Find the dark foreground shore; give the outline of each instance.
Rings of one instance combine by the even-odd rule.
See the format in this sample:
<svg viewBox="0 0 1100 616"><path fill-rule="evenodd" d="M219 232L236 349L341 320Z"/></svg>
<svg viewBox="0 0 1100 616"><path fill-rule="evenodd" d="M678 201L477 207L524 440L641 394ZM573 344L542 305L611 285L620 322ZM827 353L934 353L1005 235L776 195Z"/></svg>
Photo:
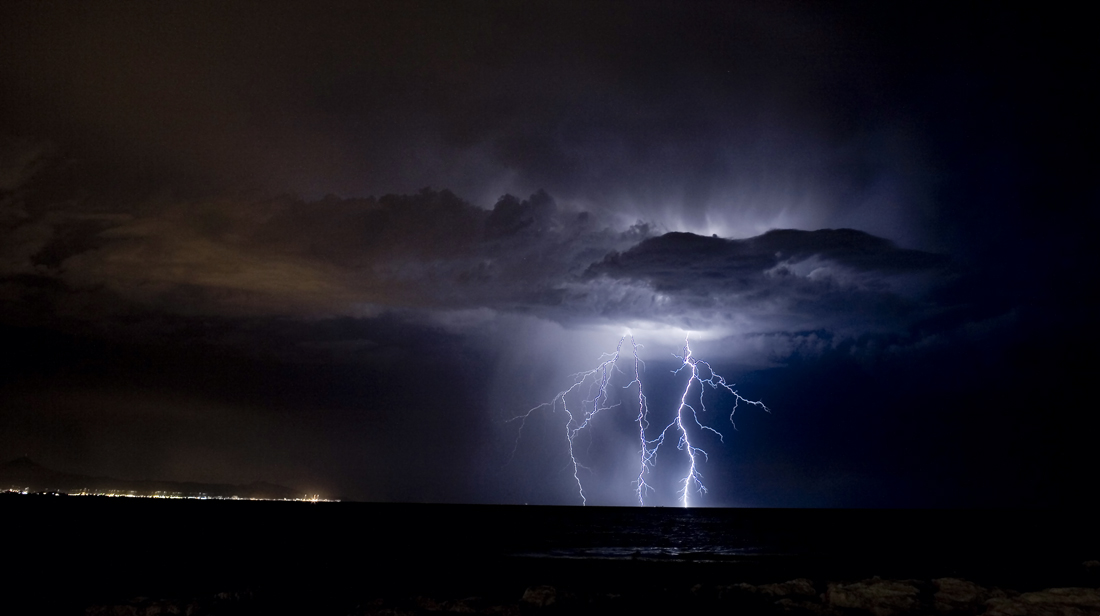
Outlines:
<svg viewBox="0 0 1100 616"><path fill-rule="evenodd" d="M1012 589L983 587L968 580L955 578L889 580L876 577L853 582L816 582L805 577L780 583L753 585L745 583L712 586L697 584L688 589L660 586L645 592L623 593L541 585L526 587L520 597L464 596L435 593L406 595L321 591L306 593L269 588L236 590L196 596L137 597L122 601L95 602L82 606L84 615L174 614L286 614L403 615L460 614L511 615L546 614L771 614L848 616L961 615L1007 616L1090 616L1100 611L1100 588L1061 587L1023 593Z"/></svg>
<svg viewBox="0 0 1100 616"><path fill-rule="evenodd" d="M1100 612L1100 548L1092 517L1083 512L985 511L640 510L472 506L133 501L74 497L7 497L0 500L8 562L14 572L6 576L6 601L23 613L114 614L430 614L446 612L491 614L564 613L603 614L632 613L904 615L953 614L1097 616Z"/></svg>

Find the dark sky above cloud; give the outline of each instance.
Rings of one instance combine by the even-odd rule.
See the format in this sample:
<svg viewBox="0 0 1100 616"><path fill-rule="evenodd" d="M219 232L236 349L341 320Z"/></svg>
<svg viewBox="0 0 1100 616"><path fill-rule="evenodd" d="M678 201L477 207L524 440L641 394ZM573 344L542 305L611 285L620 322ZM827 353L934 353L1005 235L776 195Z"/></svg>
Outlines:
<svg viewBox="0 0 1100 616"><path fill-rule="evenodd" d="M264 479L370 500L572 503L569 478L561 473L560 416L548 413L526 428L519 457L507 462L516 431L505 420L551 397L631 330L642 344L656 413L664 413L678 386L671 372L684 339L772 414L743 410L708 464L709 504L773 506L1043 505L1073 502L1085 444L1073 404L1090 363L1072 359L1093 346L1091 284L1098 261L1087 234L1099 221L1095 183L1095 54L1082 27L1065 17L964 5L947 13L855 3L416 3L123 3L11 2L0 8L0 323L9 348L1 381L0 454L95 474L237 482ZM596 424L589 480L596 503L631 503L625 459L631 416Z"/></svg>

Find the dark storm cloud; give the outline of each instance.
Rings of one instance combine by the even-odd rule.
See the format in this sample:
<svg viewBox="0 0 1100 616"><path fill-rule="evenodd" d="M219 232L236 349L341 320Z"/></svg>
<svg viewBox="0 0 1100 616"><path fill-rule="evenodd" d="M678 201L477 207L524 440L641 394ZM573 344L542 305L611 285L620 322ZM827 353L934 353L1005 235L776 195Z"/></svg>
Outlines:
<svg viewBox="0 0 1100 616"><path fill-rule="evenodd" d="M524 201L506 196L492 212L474 207L449 192L424 191L413 196L388 196L378 199L305 201L291 197L253 201L228 198L196 202L153 203L127 214L82 214L66 211L20 221L6 229L10 242L3 268L9 274L33 274L62 282L74 291L109 292L113 298L145 309L179 314L319 316L369 314L388 309L427 309L502 308L539 302L559 284L614 248L627 248L645 232L644 227L620 232L599 225L590 214L560 211L544 192Z"/></svg>
<svg viewBox="0 0 1100 616"><path fill-rule="evenodd" d="M844 229L811 231L773 230L755 238L733 240L675 232L648 239L623 253L612 253L586 271L590 281L631 281L651 289L651 306L622 306L626 314L675 321L704 330L711 324L757 321L756 328L816 329L825 326L865 331L899 328L928 309L926 293L952 276L949 260L941 255L897 248L892 242L859 231Z"/></svg>
<svg viewBox="0 0 1100 616"><path fill-rule="evenodd" d="M4 271L10 276L33 276L64 285L73 294L58 297L58 313L85 313L90 320L104 314L161 313L187 316L372 317L390 310L420 314L483 309L545 318L570 326L582 323L648 323L730 334L758 334L839 326L849 334L904 328L916 318L928 316L927 291L951 276L945 257L896 247L892 242L855 230L774 231L744 241L660 232L643 221L622 229L598 214L561 207L543 190L523 200L506 194L489 211L475 206L448 191L423 190L415 195L309 201L294 197L252 199L231 196L194 200L155 199L111 212L74 198L51 203L35 193L35 180L29 178L5 192L9 208L25 213L8 219ZM7 293L18 292L21 284L12 278Z"/></svg>
<svg viewBox="0 0 1100 616"><path fill-rule="evenodd" d="M445 187L485 207L503 193L528 194L543 187L565 204L622 217L628 224L641 217L672 229L748 238L771 228L855 227L911 245L935 245L929 231L936 212L928 197L935 184L919 122L903 109L880 111L878 105L893 94L887 71L871 54L877 44L851 16L798 3L675 6L561 3L448 5L414 3L316 9L276 2L257 10L242 4L130 5L13 4L5 9L7 52L0 61L6 133L54 140L64 153L95 172L96 188L128 195L171 190L190 197L244 188L318 196L411 193L426 185Z"/></svg>
<svg viewBox="0 0 1100 616"><path fill-rule="evenodd" d="M152 194L211 197L234 191L361 197L442 187L487 208L503 193L527 195L543 187L565 205L634 222L641 217L666 229L744 238L775 228L856 228L910 247L995 259L1015 234L1073 203L1087 183L1081 156L1096 131L1086 122L1093 97L1081 79L1061 79L1062 74L1088 75L1096 61L1078 35L1056 36L1061 20L967 6L950 12L812 3L488 3L447 5L407 2L364 6L220 3L161 4L12 2L0 9L4 53L0 54L0 133L46 140L85 174L83 188L117 201L140 202Z"/></svg>

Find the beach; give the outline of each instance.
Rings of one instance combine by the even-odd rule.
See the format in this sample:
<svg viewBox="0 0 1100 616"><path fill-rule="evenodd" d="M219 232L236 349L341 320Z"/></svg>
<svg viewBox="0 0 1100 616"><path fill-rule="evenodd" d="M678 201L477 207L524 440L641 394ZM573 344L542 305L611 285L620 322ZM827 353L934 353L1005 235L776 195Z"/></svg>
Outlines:
<svg viewBox="0 0 1100 616"><path fill-rule="evenodd" d="M774 613L903 615L908 614L1096 614L1100 599L1100 547L1087 514L1061 511L995 511L654 509L340 503L218 502L161 502L62 496L21 496L0 501L9 530L9 554L21 556L10 588L23 589L18 598L53 614L212 614L311 613L315 614L536 613Z"/></svg>

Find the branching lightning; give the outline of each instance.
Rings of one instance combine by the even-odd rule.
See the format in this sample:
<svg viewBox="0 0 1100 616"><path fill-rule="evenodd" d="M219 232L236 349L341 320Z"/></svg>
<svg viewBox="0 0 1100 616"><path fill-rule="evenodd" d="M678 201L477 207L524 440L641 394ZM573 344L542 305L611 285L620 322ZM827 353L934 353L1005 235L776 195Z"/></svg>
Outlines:
<svg viewBox="0 0 1100 616"><path fill-rule="evenodd" d="M690 419L698 428L715 433L723 443L725 438L719 431L702 423L699 419L697 409L688 402L688 397L695 383L699 384L699 407L703 412L707 411L703 397L708 384L714 391L721 388L733 396L734 401L729 418L732 426L734 414L740 402L752 404L768 410L762 402L745 399L720 375L715 372L709 363L693 357L689 343L685 340L683 355L673 355L683 362L673 373L677 374L689 368L690 376L681 396L679 405L674 419L661 433L655 441L654 453L663 441L667 432L674 426L680 432L677 448L686 452L690 462L687 474L683 480L683 486L679 493L684 507L689 506L689 495L693 488L701 494L707 492L699 474L697 456L709 457L705 451L691 443L689 434L684 424L685 411L689 412ZM700 366L706 370L704 379Z"/></svg>
<svg viewBox="0 0 1100 616"><path fill-rule="evenodd" d="M639 471L634 483L640 507L644 505L647 493L655 490L644 478L656 464L656 454L670 432L677 434L677 449L686 452L689 463L687 473L681 481L683 487L677 492L684 507L689 506L689 496L692 492L707 493L699 471L700 456L707 460L707 452L692 443L689 428L712 432L724 443L723 434L700 420L699 411L707 412L704 397L708 386L713 390L725 390L734 399L729 418L732 425L734 415L741 401L768 410L764 403L743 398L725 378L715 372L709 363L695 358L686 338L682 355L673 354L682 364L671 373L678 374L686 370L690 375L684 388L674 417L654 439L647 438L647 431L650 426L647 399L643 389L644 362L639 357L639 347L631 333L620 338L614 352L601 355L596 368L571 375L572 384L549 400L507 421L520 423L511 455L516 452L525 422L533 414L548 407L553 413L562 410L566 418L564 427L569 458L567 466L571 471L582 506L588 502L580 476L580 469L587 469L578 459L574 446L577 434L589 426L598 413L621 405L608 400L609 387L615 373L627 375L619 366L624 344L629 338L634 361L631 380L622 389L636 388L638 405ZM699 386L698 408L688 399L696 382Z"/></svg>
<svg viewBox="0 0 1100 616"><path fill-rule="evenodd" d="M649 426L646 400L642 386L641 375L643 363L638 355L638 346L631 335L634 360L634 379L623 388L628 389L636 384L638 393L638 403L639 411L636 419L639 430L640 456L639 473L635 482L639 505L644 507L644 497L647 491L655 490L646 483L644 477L649 467L654 464L654 457L656 450L646 438L646 430Z"/></svg>

